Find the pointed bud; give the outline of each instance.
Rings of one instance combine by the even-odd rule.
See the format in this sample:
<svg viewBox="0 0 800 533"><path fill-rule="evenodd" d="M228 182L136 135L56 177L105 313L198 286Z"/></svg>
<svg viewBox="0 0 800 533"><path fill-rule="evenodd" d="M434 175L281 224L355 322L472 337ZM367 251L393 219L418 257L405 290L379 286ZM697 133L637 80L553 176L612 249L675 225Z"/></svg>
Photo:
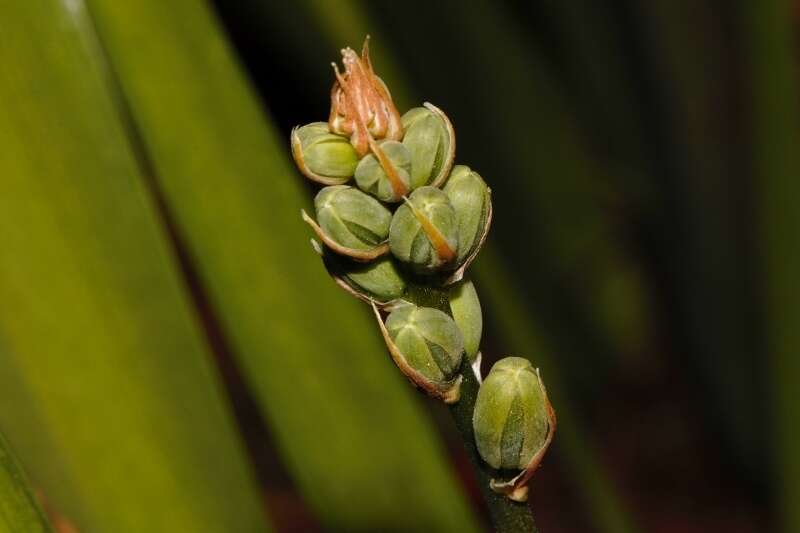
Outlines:
<svg viewBox="0 0 800 533"><path fill-rule="evenodd" d="M491 208L490 190L480 175L464 165L458 165L453 168L444 190L455 210L458 226L458 251L457 264L462 263L477 252L486 234L490 220Z"/></svg>
<svg viewBox="0 0 800 533"><path fill-rule="evenodd" d="M361 159L355 170L355 180L359 188L384 202L399 202L409 189L411 166L411 154L402 144L396 141L383 141L374 144L374 150Z"/></svg>
<svg viewBox="0 0 800 533"><path fill-rule="evenodd" d="M482 459L495 469L522 470L520 474L509 482L493 480L491 484L493 489L507 494L510 498L523 501L528 497L526 483L540 462L552 438L555 427L555 416L548 399L547 394L538 372L526 358L506 357L495 364L479 389L473 416L473 425L477 447Z"/></svg>
<svg viewBox="0 0 800 533"><path fill-rule="evenodd" d="M350 180L354 175L358 160L355 150L346 137L329 133L327 124L320 121L293 129L291 139L293 156L298 167L302 173L312 180L327 185L343 184Z"/></svg>
<svg viewBox="0 0 800 533"><path fill-rule="evenodd" d="M444 192L433 187L423 186L412 193L406 202L398 208L393 217L390 228L389 241L391 251L399 260L410 265L419 272L430 273L448 266L455 259L458 242L456 217L454 209Z"/></svg>
<svg viewBox="0 0 800 533"><path fill-rule="evenodd" d="M411 153L412 161L411 190L427 185L438 187L446 180L452 166L455 155L455 134L449 121L442 111L429 103L424 106L412 109L403 115L402 122L405 133L403 139L403 143Z"/></svg>
<svg viewBox="0 0 800 533"><path fill-rule="evenodd" d="M473 284L470 280L465 280L451 287L448 292L450 308L453 318L463 336L465 353L470 362L474 362L479 351L483 325L481 308L477 293Z"/></svg>
<svg viewBox="0 0 800 533"><path fill-rule="evenodd" d="M456 375L460 367L463 351L463 340L460 332L454 321L445 313L436 309L407 304L398 307L390 313L384 325L381 321L381 328L392 356L404 374L418 386L449 403L457 401L461 377Z"/></svg>

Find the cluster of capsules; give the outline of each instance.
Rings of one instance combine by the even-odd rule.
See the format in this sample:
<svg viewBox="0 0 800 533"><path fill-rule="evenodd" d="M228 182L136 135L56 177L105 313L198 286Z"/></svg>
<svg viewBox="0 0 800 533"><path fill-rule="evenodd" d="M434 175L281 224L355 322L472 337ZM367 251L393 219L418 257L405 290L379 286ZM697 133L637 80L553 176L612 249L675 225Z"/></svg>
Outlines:
<svg viewBox="0 0 800 533"><path fill-rule="evenodd" d="M413 384L449 404L459 401L462 365L468 362L480 383L480 342L483 318L475 287L463 276L485 241L492 219L491 191L480 175L464 165L455 165L455 132L449 119L441 110L429 103L400 115L384 82L372 71L367 40L360 57L350 47L342 50L344 74L333 64L336 77L331 93L331 110L328 122L315 122L292 130L291 149L298 168L306 177L324 186L314 198L315 218L303 211L302 216L320 241L313 241L330 275L343 289L372 306L393 360ZM497 470L521 470L511 481L493 480L492 488L520 501L527 497L526 483L551 441L556 421L537 370L524 358L507 357L495 364L479 390L473 418L476 443L482 459ZM437 308L417 305L431 286L448 299ZM380 312L389 314L384 322Z"/></svg>

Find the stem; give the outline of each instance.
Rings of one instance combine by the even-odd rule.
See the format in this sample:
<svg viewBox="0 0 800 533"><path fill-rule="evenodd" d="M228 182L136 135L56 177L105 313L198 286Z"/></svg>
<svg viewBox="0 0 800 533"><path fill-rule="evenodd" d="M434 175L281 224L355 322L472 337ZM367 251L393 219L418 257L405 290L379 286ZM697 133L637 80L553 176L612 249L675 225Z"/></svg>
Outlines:
<svg viewBox="0 0 800 533"><path fill-rule="evenodd" d="M449 411L462 438L466 451L474 470L482 496L488 508L493 526L498 533L538 533L529 504L515 502L491 490L489 486L490 479L498 476L493 469L481 459L476 446L473 432L472 419L477 393L480 386L472 370L469 360L465 356L460 369L462 380L459 401L449 406ZM433 307L451 315L447 288L425 285L410 285L405 299L419 306Z"/></svg>

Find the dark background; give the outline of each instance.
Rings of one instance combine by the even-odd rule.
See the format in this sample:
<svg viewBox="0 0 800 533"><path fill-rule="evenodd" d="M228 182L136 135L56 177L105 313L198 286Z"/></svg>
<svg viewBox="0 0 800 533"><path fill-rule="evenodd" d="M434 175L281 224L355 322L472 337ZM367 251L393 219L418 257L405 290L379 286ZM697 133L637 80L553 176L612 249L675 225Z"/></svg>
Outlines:
<svg viewBox="0 0 800 533"><path fill-rule="evenodd" d="M763 196L759 162L759 89L753 80L754 64L762 60L748 41L753 8L714 1L592 2L369 2L356 14L333 2L310 9L277 2L218 0L215 6L266 106L287 136L292 126L327 118L332 62L344 45L359 49L364 26L372 36L373 62L390 87L402 112L427 100L444 109L455 125L458 140L457 161L478 170L492 188L496 215L490 241L511 276L511 288L533 314L541 350L560 375L560 391L586 447L594 450L628 517L646 531L762 531L775 524L776 432L787 421L773 416L774 351L769 350L770 276L764 222L770 199ZM568 449L558 437L532 487L532 502L542 531L590 531L594 528L583 492L595 490L589 471L576 470L569 458L581 452ZM510 350L503 328L504 317L485 307L484 355L491 361ZM312 527L299 502L275 498L270 507L285 529ZM463 453L446 416L434 413L466 484L471 482ZM478 261L477 283L485 302L492 285ZM273 477L274 494L285 494Z"/></svg>

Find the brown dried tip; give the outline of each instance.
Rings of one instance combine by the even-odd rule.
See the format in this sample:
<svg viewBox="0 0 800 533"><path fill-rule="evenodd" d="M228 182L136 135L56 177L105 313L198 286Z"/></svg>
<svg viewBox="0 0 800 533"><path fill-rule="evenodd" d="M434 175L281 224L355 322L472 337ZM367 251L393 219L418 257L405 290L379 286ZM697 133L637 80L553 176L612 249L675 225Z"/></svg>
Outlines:
<svg viewBox="0 0 800 533"><path fill-rule="evenodd" d="M364 42L361 58L350 47L342 50L344 74L340 72L338 66L333 63L336 78L331 91L331 110L329 120L329 127L332 133L349 136L359 157L366 155L370 148L370 138L376 140L384 139L401 140L403 135L401 119L384 82L374 73L369 57L369 35Z"/></svg>

